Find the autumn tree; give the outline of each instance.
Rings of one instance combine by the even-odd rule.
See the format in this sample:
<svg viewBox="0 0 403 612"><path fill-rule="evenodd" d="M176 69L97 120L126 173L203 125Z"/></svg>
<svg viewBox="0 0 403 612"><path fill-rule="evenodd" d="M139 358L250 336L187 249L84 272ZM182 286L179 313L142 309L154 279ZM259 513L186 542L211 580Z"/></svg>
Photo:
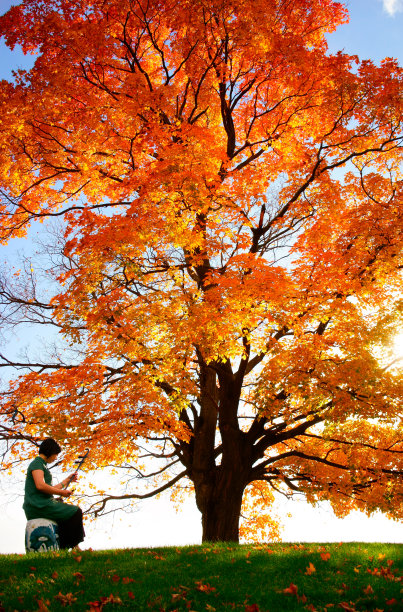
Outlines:
<svg viewBox="0 0 403 612"><path fill-rule="evenodd" d="M238 540L243 495L302 492L310 502L329 500L339 516L355 508L402 517L402 430L400 408L402 385L398 368L388 365L382 352L401 324L402 217L402 69L390 58L378 65L341 53L329 55L325 36L348 18L344 5L328 0L25 0L0 18L1 32L11 49L16 44L37 57L33 68L1 83L0 143L1 235L3 243L25 235L31 222L61 218L60 260L50 272L50 298L39 291L32 271L4 271L1 283L4 325L27 321L54 327L69 347L52 359L12 359L3 354L2 365L24 368L3 393L1 430L4 441L23 457L18 441L52 435L71 448L71 454L89 446L93 467L117 464L144 476L144 454L161 463L150 475L154 489L139 492L132 479L121 494L100 496L92 505L99 513L114 500L134 500L173 487L192 487L202 516L203 540Z"/></svg>

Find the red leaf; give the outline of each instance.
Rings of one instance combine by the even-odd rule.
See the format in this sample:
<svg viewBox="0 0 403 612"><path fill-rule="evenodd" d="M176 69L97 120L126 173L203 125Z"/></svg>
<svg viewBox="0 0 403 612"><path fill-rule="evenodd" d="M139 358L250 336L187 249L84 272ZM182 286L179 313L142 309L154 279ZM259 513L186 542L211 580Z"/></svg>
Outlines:
<svg viewBox="0 0 403 612"><path fill-rule="evenodd" d="M283 590L282 592L285 594L295 595L296 596L298 592L298 586L292 583L291 582L290 586Z"/></svg>
<svg viewBox="0 0 403 612"><path fill-rule="evenodd" d="M50 612L50 611L46 604L48 604L49 603L48 601L45 603L42 599L38 599L37 601L38 605L38 612Z"/></svg>

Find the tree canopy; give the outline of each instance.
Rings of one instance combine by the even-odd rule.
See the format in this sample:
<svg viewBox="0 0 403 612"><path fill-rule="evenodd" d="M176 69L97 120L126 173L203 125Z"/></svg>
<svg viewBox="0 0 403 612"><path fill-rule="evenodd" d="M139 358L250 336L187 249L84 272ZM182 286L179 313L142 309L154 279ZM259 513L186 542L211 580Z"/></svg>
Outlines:
<svg viewBox="0 0 403 612"><path fill-rule="evenodd" d="M136 499L168 488L193 489L202 518L204 540L238 540L241 505L251 499L271 503L272 492L303 493L310 502L328 499L339 516L355 508L402 517L402 383L399 369L388 365L374 349L387 343L402 323L402 69L390 58L378 65L343 53L329 54L325 36L348 18L345 6L331 0L86 0L25 0L0 18L0 31L9 46L37 55L33 69L16 72L14 82L0 82L0 235L3 243L25 235L31 222L62 218L58 262L49 272L51 297L41 290L32 271L4 271L0 283L4 326L26 321L55 327L69 346L49 360L1 358L1 365L26 368L2 393L1 435L8 449L24 457L22 441L52 435L74 452L90 447L93 467L115 464L128 467L129 483L123 493L98 497L92 509L103 511L111 500ZM149 474L153 487L147 494L136 489L131 474L146 475L145 456L161 463Z"/></svg>

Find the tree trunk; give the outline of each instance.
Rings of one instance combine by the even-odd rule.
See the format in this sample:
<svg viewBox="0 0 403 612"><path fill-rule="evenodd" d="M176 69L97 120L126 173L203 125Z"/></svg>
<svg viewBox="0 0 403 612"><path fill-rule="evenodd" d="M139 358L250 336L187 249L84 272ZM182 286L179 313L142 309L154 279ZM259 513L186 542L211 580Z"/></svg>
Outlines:
<svg viewBox="0 0 403 612"><path fill-rule="evenodd" d="M237 476L234 472L225 474L221 473L220 466L217 469L217 477L215 485L208 490L208 499L204 500L202 512L202 541L224 541L239 542L239 522L241 510L243 492L243 488Z"/></svg>
<svg viewBox="0 0 403 612"><path fill-rule="evenodd" d="M202 542L211 541L218 541L239 542L239 523L242 498L239 504L238 500L233 503L223 503L211 504L204 513L202 517L202 526L203 530L202 537Z"/></svg>
<svg viewBox="0 0 403 612"><path fill-rule="evenodd" d="M241 386L234 378L229 363L220 364L218 377L221 383L217 386L215 369L205 364L200 355L200 415L195 424L195 431L192 463L190 473L195 488L196 504L202 515L203 541L239 541L239 522L244 488L247 483L251 465L251 453L245 437L238 424L237 415ZM220 452L216 455L215 442L217 418L221 440L219 444ZM222 461L217 465L216 461L220 457Z"/></svg>

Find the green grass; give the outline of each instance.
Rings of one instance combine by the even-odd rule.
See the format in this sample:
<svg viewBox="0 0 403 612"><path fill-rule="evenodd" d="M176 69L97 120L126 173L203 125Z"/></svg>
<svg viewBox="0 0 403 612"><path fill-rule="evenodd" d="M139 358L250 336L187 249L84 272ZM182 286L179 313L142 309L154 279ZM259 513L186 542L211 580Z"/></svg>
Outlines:
<svg viewBox="0 0 403 612"><path fill-rule="evenodd" d="M257 612L284 612L298 610L324 611L341 610L380 610L395 612L402 610L402 589L403 545L358 543L336 544L281 544L244 546L217 544L176 548L135 549L52 553L21 555L0 555L0 612L19 610L50 612L64 610L86 612L121 610L168 612L191 610L198 612L230 611Z"/></svg>

